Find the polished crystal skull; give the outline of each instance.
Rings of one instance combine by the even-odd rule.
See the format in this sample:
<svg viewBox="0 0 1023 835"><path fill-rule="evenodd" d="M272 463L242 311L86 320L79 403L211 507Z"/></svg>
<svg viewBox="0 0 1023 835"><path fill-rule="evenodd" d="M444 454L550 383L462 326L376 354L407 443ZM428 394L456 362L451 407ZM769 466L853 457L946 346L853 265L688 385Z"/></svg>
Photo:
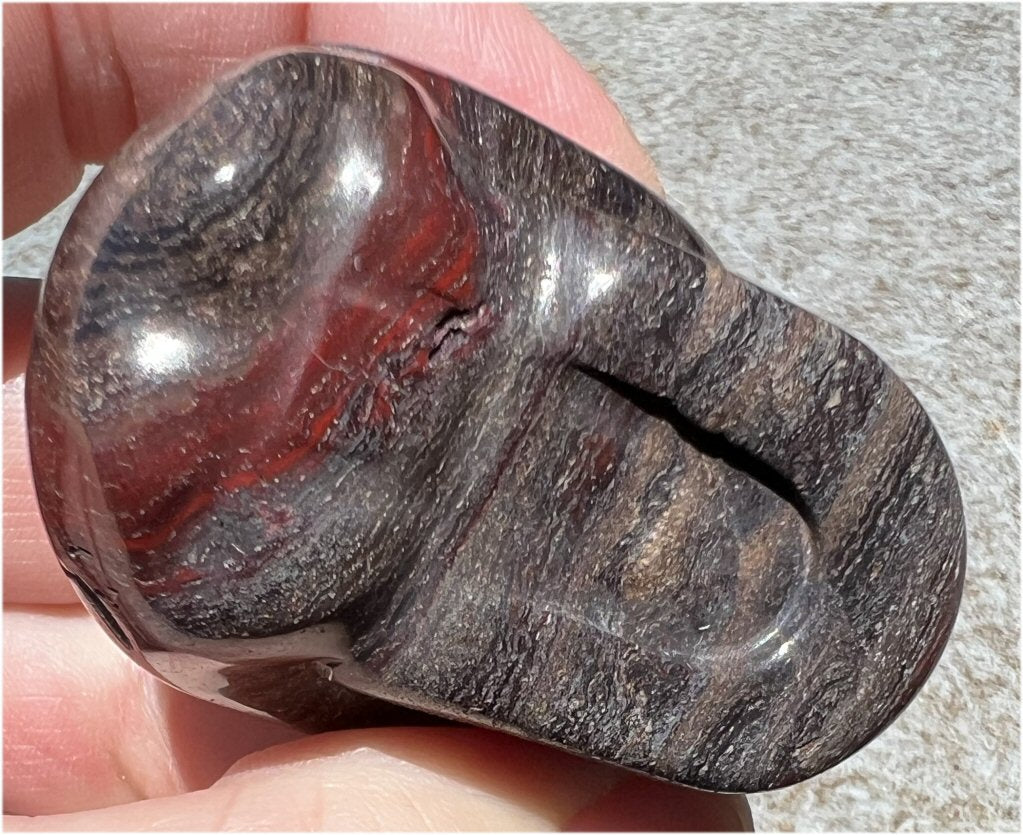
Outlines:
<svg viewBox="0 0 1023 835"><path fill-rule="evenodd" d="M874 354L843 331L728 272L686 222L637 182L550 130L461 83L383 56L344 48L289 49L251 61L133 139L96 180L70 221L53 262L37 321L27 385L31 449L41 508L59 558L83 597L129 654L163 679L201 697L318 730L364 718L369 698L511 732L685 784L727 791L768 790L817 774L855 751L893 720L932 671L954 621L963 577L964 527L958 488L947 455L919 403Z"/></svg>

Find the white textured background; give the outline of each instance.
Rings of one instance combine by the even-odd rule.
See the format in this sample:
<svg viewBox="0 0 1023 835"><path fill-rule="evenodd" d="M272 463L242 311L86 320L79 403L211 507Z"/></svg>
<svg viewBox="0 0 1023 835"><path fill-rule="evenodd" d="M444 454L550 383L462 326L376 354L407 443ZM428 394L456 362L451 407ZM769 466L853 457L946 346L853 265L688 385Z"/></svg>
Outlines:
<svg viewBox="0 0 1023 835"><path fill-rule="evenodd" d="M802 785L750 798L758 829L1019 830L1019 273L1019 7L1005 4L941 6L533 6L535 12L606 87L658 165L669 197L733 269L813 310L869 343L907 382L934 419L956 466L967 510L969 558L962 611L948 650L921 694L881 737L840 766ZM4 244L4 273L42 275L70 206Z"/></svg>

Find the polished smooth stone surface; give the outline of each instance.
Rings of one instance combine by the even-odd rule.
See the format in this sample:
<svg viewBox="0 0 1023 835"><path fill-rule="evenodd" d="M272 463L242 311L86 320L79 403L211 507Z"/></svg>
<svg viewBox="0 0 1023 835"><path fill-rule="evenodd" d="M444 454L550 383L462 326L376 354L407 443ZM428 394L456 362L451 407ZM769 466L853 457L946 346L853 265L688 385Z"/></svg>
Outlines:
<svg viewBox="0 0 1023 835"><path fill-rule="evenodd" d="M832 326L728 273L684 222L642 188L565 140L467 88L408 66L362 53L302 52L258 61L134 142L99 178L68 225L48 281L28 380L32 451L43 512L66 568L126 648L143 663L183 689L320 728L335 723L355 691L473 722L482 722L685 783L726 790L768 789L818 773L868 741L907 703L934 665L953 622L962 581L963 527L957 487L941 443L914 399L869 350Z"/></svg>

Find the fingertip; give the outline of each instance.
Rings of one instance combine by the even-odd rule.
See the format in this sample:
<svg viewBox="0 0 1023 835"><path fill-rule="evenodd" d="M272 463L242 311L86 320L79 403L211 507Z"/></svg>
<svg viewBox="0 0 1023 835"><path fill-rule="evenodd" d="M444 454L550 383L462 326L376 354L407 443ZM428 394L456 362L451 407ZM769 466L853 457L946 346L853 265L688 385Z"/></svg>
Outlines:
<svg viewBox="0 0 1023 835"><path fill-rule="evenodd" d="M110 6L102 4L51 4L50 9L54 62L58 80L64 136L73 154L80 160L102 161L112 154L137 125L133 88L118 50L110 19Z"/></svg>
<svg viewBox="0 0 1023 835"><path fill-rule="evenodd" d="M412 830L656 831L733 830L750 828L735 804L744 801L656 782L549 748L486 730L470 728L393 728L323 734L274 747L240 762L207 790L76 814L12 821L12 828L69 829L133 829L159 820L161 829Z"/></svg>
<svg viewBox="0 0 1023 835"><path fill-rule="evenodd" d="M4 5L3 11L4 33L4 105L3 145L4 185L3 232L4 238L35 221L72 191L80 179L84 167L72 155L64 135L59 103L58 86L46 7L35 4Z"/></svg>
<svg viewBox="0 0 1023 835"><path fill-rule="evenodd" d="M350 775L371 767L419 774L426 781L446 786L455 798L464 791L516 810L531 821L544 821L548 826L559 826L626 776L624 771L559 750L488 729L464 726L446 727L402 727L350 730L320 734L259 752L238 761L225 775L225 779L248 774L276 773L293 768L313 769L327 781L338 775ZM424 784L417 780L411 785L421 792Z"/></svg>
<svg viewBox="0 0 1023 835"><path fill-rule="evenodd" d="M131 85L134 106L139 123L144 123L200 86L213 80L240 59L281 45L304 43L306 31L306 6L292 3L252 4L167 3L161 4L115 4L108 7L111 37L116 46L117 56Z"/></svg>

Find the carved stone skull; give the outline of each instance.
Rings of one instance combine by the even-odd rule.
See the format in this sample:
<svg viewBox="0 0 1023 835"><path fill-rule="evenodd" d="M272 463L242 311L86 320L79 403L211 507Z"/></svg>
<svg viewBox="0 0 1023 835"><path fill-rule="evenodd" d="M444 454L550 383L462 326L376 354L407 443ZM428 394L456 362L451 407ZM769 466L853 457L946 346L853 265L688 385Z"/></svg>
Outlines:
<svg viewBox="0 0 1023 835"><path fill-rule="evenodd" d="M32 456L42 510L63 567L124 649L164 680L203 697L318 729L353 721L360 695L509 731L690 785L734 792L773 788L813 775L852 753L889 723L925 681L952 628L963 578L964 526L957 484L940 440L916 400L872 352L837 328L727 272L702 240L663 202L619 171L516 111L454 81L379 55L339 48L287 50L252 61L135 138L93 184L60 242L38 317L28 385Z"/></svg>

